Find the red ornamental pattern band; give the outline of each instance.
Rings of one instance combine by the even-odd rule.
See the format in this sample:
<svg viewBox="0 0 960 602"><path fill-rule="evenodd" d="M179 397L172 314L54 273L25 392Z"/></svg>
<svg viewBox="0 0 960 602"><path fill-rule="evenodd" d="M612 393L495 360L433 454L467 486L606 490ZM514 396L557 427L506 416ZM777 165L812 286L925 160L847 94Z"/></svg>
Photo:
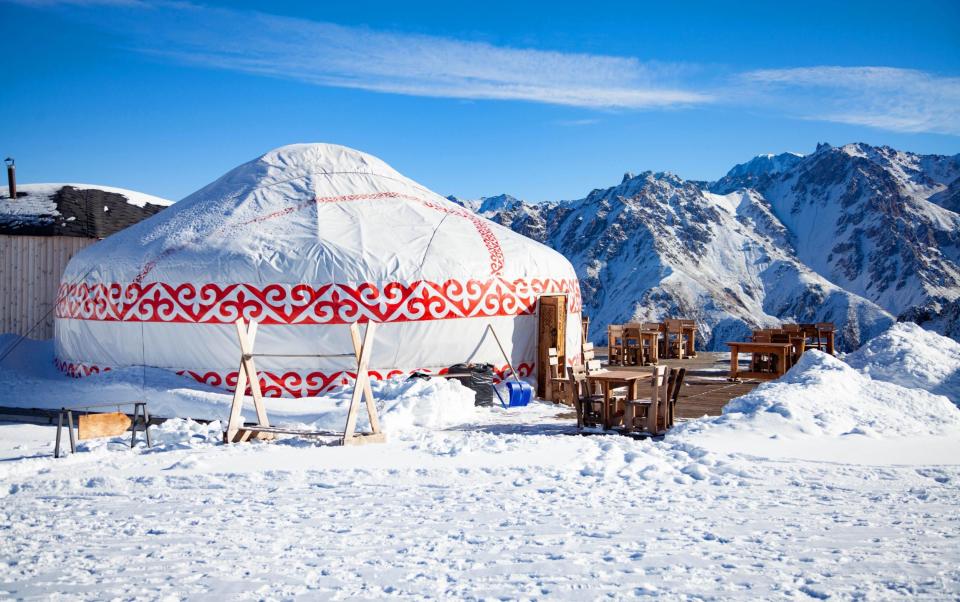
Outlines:
<svg viewBox="0 0 960 602"><path fill-rule="evenodd" d="M317 371L305 373L290 371L278 374L272 371L258 371L262 395L269 397L309 397L333 390L340 386L349 384L357 376L353 371L336 371L328 373ZM235 390L238 378L238 371L229 372L178 370L176 374L192 378L198 382L214 387L223 388L231 391ZM56 358L55 364L59 370L72 377L80 378L110 371L110 367L64 361ZM394 369L380 371L372 370L368 371L372 380L388 379L414 372L435 373L429 369L420 369L409 371ZM517 374L522 378L531 376L534 372L534 361L520 363L516 365ZM506 365L494 368L495 375L494 382L500 382L511 375L510 368ZM447 367L434 372L439 375L448 372ZM250 393L249 385L245 393Z"/></svg>
<svg viewBox="0 0 960 602"><path fill-rule="evenodd" d="M380 285L365 283L355 285L334 283L321 285L295 284L171 284L160 282L120 284L61 284L55 311L56 318L100 321L229 324L241 317L265 324L344 324L358 322L405 322L480 317L528 315L535 313L538 296L545 294L567 294L569 313L581 312L581 296L578 279L516 279L493 278L486 280L448 280L444 282L416 281L406 284L395 282Z"/></svg>

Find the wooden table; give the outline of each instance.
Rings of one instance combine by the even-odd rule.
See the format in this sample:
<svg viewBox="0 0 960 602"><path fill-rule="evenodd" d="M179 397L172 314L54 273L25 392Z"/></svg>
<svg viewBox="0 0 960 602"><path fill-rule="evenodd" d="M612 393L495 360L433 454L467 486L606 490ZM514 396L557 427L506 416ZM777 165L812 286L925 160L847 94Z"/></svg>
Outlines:
<svg viewBox="0 0 960 602"><path fill-rule="evenodd" d="M612 421L615 411L611 411L612 389L622 386L628 387L628 399L637 399L638 383L645 378L649 379L649 374L645 374L634 371L620 370L608 370L587 375L588 387L592 387L593 383L600 384L603 396L603 408L602 415L604 430L609 429L613 426ZM656 416L656 399L650 411Z"/></svg>
<svg viewBox="0 0 960 602"><path fill-rule="evenodd" d="M783 376L790 366L790 360L794 344L788 343L726 342L731 350L730 379L746 378L763 379L775 379ZM742 372L738 370L738 356L739 352L750 353L761 353L774 355L778 357L776 372L756 372L752 371Z"/></svg>

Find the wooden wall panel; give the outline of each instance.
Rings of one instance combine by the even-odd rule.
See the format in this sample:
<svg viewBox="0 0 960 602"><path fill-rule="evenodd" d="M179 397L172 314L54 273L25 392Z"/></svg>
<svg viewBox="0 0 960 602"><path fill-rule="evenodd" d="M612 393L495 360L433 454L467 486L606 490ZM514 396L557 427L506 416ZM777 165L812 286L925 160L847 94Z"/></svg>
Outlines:
<svg viewBox="0 0 960 602"><path fill-rule="evenodd" d="M53 337L53 308L58 291L61 277L70 259L80 250L97 240L77 237L25 236L0 235L0 333L12 333L36 339L44 339Z"/></svg>

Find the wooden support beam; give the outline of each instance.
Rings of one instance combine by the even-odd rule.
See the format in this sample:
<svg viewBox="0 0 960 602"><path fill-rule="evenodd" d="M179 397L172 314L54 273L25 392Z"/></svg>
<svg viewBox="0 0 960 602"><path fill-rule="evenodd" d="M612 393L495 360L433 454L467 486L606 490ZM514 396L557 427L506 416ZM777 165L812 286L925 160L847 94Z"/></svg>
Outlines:
<svg viewBox="0 0 960 602"><path fill-rule="evenodd" d="M361 397L365 397L367 401L368 412L372 415L376 414L375 402L371 392L369 377L369 365L376 323L368 322L357 356L357 369L354 386L344 431L344 445L348 445L347 441L355 436L356 421ZM359 339L359 326L355 322L351 327L351 334L356 351L356 343ZM374 434L379 433L379 423L377 419ZM373 421L370 426L373 428Z"/></svg>
<svg viewBox="0 0 960 602"><path fill-rule="evenodd" d="M359 325L355 323L350 325L353 353L341 355L355 358L357 363L355 383L347 413L347 420L343 434L325 431L307 431L272 427L269 422L254 359L258 354L254 353L258 323L251 321L248 326L241 317L235 322L240 350L240 361L237 384L233 397L227 427L224 433L224 442L244 442L252 438L271 439L280 434L286 434L319 437L323 436L336 437L343 446L385 441L385 436L381 430L378 413L370 382L369 370L376 323L368 323L361 341ZM257 425L247 425L243 423L242 410L246 389L249 384L257 417ZM361 401L365 401L372 433L356 433L356 422ZM330 357L330 354L302 355L270 353L265 355L277 357Z"/></svg>

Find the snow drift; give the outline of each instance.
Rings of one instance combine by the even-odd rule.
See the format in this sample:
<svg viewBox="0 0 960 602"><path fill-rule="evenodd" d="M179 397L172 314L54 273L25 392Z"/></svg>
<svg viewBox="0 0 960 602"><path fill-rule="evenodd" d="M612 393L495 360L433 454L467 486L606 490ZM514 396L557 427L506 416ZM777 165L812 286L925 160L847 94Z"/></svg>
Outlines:
<svg viewBox="0 0 960 602"><path fill-rule="evenodd" d="M960 405L960 343L912 323L898 323L886 332L868 342L857 351L846 356L846 362L872 379L895 383L906 387L924 389L936 394L945 395L955 404Z"/></svg>
<svg viewBox="0 0 960 602"><path fill-rule="evenodd" d="M734 399L724 407L722 416L695 421L681 427L678 431L702 432L716 428L745 433L761 433L768 436L804 437L860 435L877 438L892 438L960 433L960 411L946 397L924 390L872 379L840 360L813 349L804 354L796 365L780 380L762 385L747 395Z"/></svg>

